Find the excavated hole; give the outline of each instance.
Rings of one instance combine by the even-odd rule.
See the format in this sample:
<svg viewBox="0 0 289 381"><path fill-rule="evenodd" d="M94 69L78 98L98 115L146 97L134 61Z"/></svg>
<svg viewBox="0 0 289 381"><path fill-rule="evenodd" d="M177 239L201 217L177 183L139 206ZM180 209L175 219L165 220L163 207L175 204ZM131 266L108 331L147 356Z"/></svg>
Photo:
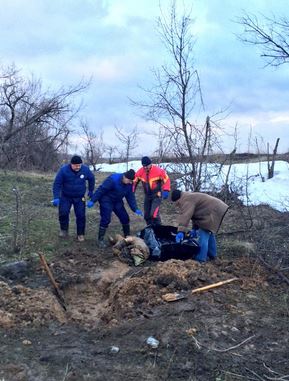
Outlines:
<svg viewBox="0 0 289 381"><path fill-rule="evenodd" d="M126 273L130 270L129 266L119 261L114 261L108 269L99 269L95 272L88 274L84 283L71 285L67 286L63 291L67 310L66 313L68 319L72 320L84 325L92 326L96 326L110 308L110 304L109 295L112 288L117 287L117 284L121 283Z"/></svg>

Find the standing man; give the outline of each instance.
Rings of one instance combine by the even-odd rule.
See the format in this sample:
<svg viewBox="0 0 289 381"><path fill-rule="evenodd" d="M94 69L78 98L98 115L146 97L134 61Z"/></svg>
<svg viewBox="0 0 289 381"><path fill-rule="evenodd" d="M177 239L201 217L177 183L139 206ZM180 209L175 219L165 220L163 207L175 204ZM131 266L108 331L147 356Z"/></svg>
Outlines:
<svg viewBox="0 0 289 381"><path fill-rule="evenodd" d="M130 235L130 221L129 216L124 206L123 198L126 198L128 204L132 211L136 213L137 215L142 216L142 212L138 209L135 197L135 195L132 190L132 184L135 177L135 171L131 169L124 173L115 173L106 178L91 197L91 199L87 204L88 208L93 207L94 203L98 201L100 205L100 217L101 215L98 237L98 245L101 249L105 247L104 238L107 229L111 221L111 215L113 211L121 222L123 231L125 237Z"/></svg>
<svg viewBox="0 0 289 381"><path fill-rule="evenodd" d="M165 170L156 165L154 165L149 157L145 156L141 159L142 167L136 173L134 184L134 192L140 180L142 183L145 197L144 198L144 218L148 226L149 225L157 225L161 224L161 220L159 210L161 203L162 199L167 199L169 195L170 189L170 180Z"/></svg>
<svg viewBox="0 0 289 381"><path fill-rule="evenodd" d="M178 226L178 232L176 236L176 242L181 242L184 238L186 233L190 230L188 226L191 220L193 229L190 232L191 237L196 237L196 226L198 229L200 251L195 259L201 262L205 262L209 259L215 259L217 255L217 252L215 235L219 229L229 206L222 201L214 197L204 193L194 192L182 192L179 190L174 190L171 195L171 199L179 209L179 215L177 220Z"/></svg>
<svg viewBox="0 0 289 381"><path fill-rule="evenodd" d="M68 237L69 221L69 217L71 206L73 205L76 218L77 234L77 238L79 242L84 241L86 219L85 214L85 204L86 182L88 182L88 194L89 198L93 194L95 182L95 178L88 166L82 164L82 158L76 155L71 158L71 162L61 167L56 176L53 185L53 195L54 199L52 201L53 205L59 207L59 217L60 229L59 237Z"/></svg>

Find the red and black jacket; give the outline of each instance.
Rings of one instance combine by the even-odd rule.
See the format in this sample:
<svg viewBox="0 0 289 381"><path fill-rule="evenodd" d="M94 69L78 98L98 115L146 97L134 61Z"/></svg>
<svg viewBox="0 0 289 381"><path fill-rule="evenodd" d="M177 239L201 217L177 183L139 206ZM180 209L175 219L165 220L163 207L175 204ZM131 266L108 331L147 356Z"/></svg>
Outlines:
<svg viewBox="0 0 289 381"><path fill-rule="evenodd" d="M139 182L141 181L144 189L145 194L150 195L157 195L161 197L161 190L170 191L170 180L165 170L156 165L153 164L150 169L147 170L146 168L142 167L136 172L133 186L133 190L135 190Z"/></svg>

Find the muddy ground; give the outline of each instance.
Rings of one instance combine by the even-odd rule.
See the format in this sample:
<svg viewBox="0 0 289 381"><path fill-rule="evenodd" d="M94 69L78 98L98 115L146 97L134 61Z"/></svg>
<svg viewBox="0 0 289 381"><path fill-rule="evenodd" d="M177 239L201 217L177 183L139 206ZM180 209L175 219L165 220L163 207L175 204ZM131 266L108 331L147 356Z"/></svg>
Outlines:
<svg viewBox="0 0 289 381"><path fill-rule="evenodd" d="M25 271L15 277L9 275L1 276L0 291L0 328L1 334L0 381L17 381L172 380L210 381L233 380L289 380L289 375L289 297L287 280L289 276L289 215L280 213L264 206L241 211L240 207L231 210L224 221L221 232L217 237L219 256L217 260L202 265L192 260L182 261L174 259L164 262L148 262L137 268L120 261L114 255L111 248L97 249L93 238L89 238L83 243L77 243L73 236L68 239L69 243L54 257L48 259L49 266L60 287L66 309L59 302L37 257L31 258ZM196 288L235 277L239 278L231 283L209 291L193 294L189 292ZM183 292L185 299L169 303L163 300L162 295L173 292ZM172 223L173 212L169 203L163 206L164 220L168 224ZM159 341L158 348L153 348L145 342L151 336ZM114 219L111 230L120 228ZM139 222L133 226L136 232Z"/></svg>

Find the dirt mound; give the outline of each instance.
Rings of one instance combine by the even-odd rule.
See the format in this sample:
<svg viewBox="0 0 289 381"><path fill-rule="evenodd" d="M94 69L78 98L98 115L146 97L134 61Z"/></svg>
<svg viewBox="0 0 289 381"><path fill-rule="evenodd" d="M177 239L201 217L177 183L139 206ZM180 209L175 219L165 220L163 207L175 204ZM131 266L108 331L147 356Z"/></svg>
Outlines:
<svg viewBox="0 0 289 381"><path fill-rule="evenodd" d="M129 319L152 316L155 307L166 305L161 296L167 293L183 291L187 291L207 285L234 277L241 277L243 281L238 281L238 286L225 286L219 293L226 292L226 288L239 287L237 289L255 287L258 283L264 285L264 274L260 273L260 268L254 268L255 276L251 276L253 269L252 264L249 259L242 259L231 261L214 262L203 265L193 260L182 261L173 259L165 262L148 263L148 265L140 268L132 267L118 260L112 260L105 269L97 265L86 266L91 258L84 256L79 258L79 253L70 253L52 263L51 267L57 274L57 279L63 290L67 310L65 312L52 292L51 285L47 284L47 288L31 288L18 285L12 287L1 281L1 288L0 301L1 305L0 316L0 327L11 327L15 325L43 325L52 320L60 322L73 321L87 328L98 326L100 323L114 325ZM82 261L81 271L78 270ZM45 279L44 273L41 278ZM247 281L243 282L247 276Z"/></svg>
<svg viewBox="0 0 289 381"><path fill-rule="evenodd" d="M0 303L1 307L0 314L0 327L9 328L18 325L42 325L50 321L55 320L62 322L66 322L66 317L63 309L59 304L55 296L49 290L39 289L32 289L19 285L11 287L6 282L0 282Z"/></svg>

